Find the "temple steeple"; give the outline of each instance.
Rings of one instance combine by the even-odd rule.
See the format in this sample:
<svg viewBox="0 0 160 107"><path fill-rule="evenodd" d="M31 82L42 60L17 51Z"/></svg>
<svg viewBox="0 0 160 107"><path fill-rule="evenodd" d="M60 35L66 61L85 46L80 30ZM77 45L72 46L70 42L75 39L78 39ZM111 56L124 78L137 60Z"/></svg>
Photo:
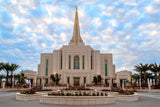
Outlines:
<svg viewBox="0 0 160 107"><path fill-rule="evenodd" d="M74 26L72 39L71 39L69 44L77 44L75 45L80 44L84 44L82 39L80 35L80 30L78 16L78 8L76 5L76 10L75 17Z"/></svg>

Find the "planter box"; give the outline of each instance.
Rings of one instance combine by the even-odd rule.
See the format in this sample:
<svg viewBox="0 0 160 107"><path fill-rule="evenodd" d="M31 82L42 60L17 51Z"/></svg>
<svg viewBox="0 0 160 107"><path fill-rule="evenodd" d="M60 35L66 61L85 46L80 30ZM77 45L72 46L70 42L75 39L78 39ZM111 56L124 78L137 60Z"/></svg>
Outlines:
<svg viewBox="0 0 160 107"><path fill-rule="evenodd" d="M35 94L24 94L16 93L16 100L23 101L28 101L39 100L41 95L46 95L43 93L36 92Z"/></svg>
<svg viewBox="0 0 160 107"><path fill-rule="evenodd" d="M40 102L40 103L51 104L67 105L98 105L111 104L115 103L115 97L105 96L53 96L43 95L42 97L41 95Z"/></svg>
<svg viewBox="0 0 160 107"><path fill-rule="evenodd" d="M117 100L120 101L129 101L127 102L134 101L138 101L139 100L139 96L137 95L117 95Z"/></svg>

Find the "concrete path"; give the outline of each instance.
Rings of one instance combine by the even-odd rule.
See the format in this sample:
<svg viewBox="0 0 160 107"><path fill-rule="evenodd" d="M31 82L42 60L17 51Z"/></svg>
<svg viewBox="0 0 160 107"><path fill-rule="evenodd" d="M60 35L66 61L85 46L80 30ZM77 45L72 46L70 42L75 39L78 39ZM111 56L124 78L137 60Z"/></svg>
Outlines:
<svg viewBox="0 0 160 107"><path fill-rule="evenodd" d="M70 106L60 105L56 105L44 104L40 104L39 101L32 101L26 102L16 101L15 95L11 95L7 96L0 96L0 107L68 107ZM160 100L158 99L148 97L144 97L140 96L140 100L136 102L119 102L119 101L114 104L97 106L88 106L91 107L160 107ZM75 106L78 107L89 107L87 106ZM73 105L72 107L74 107Z"/></svg>

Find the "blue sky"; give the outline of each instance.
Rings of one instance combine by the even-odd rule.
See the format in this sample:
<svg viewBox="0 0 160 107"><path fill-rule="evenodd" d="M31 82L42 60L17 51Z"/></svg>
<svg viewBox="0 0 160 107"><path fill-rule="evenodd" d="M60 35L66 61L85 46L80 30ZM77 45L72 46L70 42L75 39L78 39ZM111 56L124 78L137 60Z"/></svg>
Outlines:
<svg viewBox="0 0 160 107"><path fill-rule="evenodd" d="M75 4L78 8L81 34L82 38L86 45L90 45L95 49L99 50L103 53L113 53L113 62L116 66L116 71L127 70L133 71L134 65L141 63L160 63L160 0L89 0L23 0L0 0L0 62L10 62L19 64L21 67L16 71L24 70L28 69L37 71L37 66L40 62L40 53L52 53L53 49L58 49L64 45L68 44L72 36L73 31L73 27L75 12Z"/></svg>

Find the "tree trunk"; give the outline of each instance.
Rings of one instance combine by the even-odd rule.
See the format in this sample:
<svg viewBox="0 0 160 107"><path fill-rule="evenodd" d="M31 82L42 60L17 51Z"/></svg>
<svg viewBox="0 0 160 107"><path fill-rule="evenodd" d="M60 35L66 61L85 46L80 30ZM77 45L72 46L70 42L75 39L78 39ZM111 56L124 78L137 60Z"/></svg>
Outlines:
<svg viewBox="0 0 160 107"><path fill-rule="evenodd" d="M145 85L147 85L147 80L146 73L144 73Z"/></svg>
<svg viewBox="0 0 160 107"><path fill-rule="evenodd" d="M8 86L8 74L9 74L7 70L6 82L6 86Z"/></svg>
<svg viewBox="0 0 160 107"><path fill-rule="evenodd" d="M11 71L11 88L13 83L12 81L13 77L12 78L13 74Z"/></svg>
<svg viewBox="0 0 160 107"><path fill-rule="evenodd" d="M157 74L155 72L155 87L157 84Z"/></svg>
<svg viewBox="0 0 160 107"><path fill-rule="evenodd" d="M141 86L142 84L142 71L140 76L141 78Z"/></svg>
<svg viewBox="0 0 160 107"><path fill-rule="evenodd" d="M152 79L152 86L153 84L153 77Z"/></svg>

